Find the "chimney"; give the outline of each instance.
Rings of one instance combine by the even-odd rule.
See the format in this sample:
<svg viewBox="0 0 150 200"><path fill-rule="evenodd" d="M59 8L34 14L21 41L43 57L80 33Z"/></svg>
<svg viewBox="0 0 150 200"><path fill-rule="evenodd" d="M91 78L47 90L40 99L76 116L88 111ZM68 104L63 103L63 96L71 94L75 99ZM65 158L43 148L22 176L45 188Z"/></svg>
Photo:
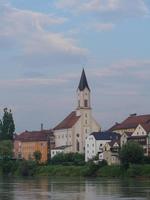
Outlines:
<svg viewBox="0 0 150 200"><path fill-rule="evenodd" d="M130 117L133 117L138 115L135 113L131 114L130 113Z"/></svg>
<svg viewBox="0 0 150 200"><path fill-rule="evenodd" d="M43 123L41 123L41 131L43 131Z"/></svg>

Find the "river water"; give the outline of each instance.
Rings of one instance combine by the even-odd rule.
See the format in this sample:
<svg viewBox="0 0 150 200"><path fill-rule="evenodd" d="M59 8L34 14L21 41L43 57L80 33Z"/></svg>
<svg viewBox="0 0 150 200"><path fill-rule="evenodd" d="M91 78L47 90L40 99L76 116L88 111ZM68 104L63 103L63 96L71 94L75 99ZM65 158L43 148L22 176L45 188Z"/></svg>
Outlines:
<svg viewBox="0 0 150 200"><path fill-rule="evenodd" d="M0 178L0 200L41 200L150 200L150 180L146 179L147 180L133 179L122 179L124 180L116 179L112 179L92 178L88 179L72 178L53 178L43 177L41 178Z"/></svg>

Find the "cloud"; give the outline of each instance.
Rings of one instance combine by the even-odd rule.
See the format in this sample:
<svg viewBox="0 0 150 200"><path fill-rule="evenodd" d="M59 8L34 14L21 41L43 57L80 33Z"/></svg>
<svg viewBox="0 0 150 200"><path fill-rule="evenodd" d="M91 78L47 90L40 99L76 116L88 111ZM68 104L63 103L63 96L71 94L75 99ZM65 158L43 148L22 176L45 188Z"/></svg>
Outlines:
<svg viewBox="0 0 150 200"><path fill-rule="evenodd" d="M113 29L114 29L115 25L116 24L110 23L96 23L92 25L91 26L92 30L94 27L94 30L102 32L100 31L109 31Z"/></svg>
<svg viewBox="0 0 150 200"><path fill-rule="evenodd" d="M120 14L118 15L130 16L145 15L149 14L149 9L145 2L145 0L103 0L58 0L55 5L56 5L57 8L62 9L67 9L71 11L77 11L81 13L92 12L96 12L102 14L109 13L113 13L115 16L118 12Z"/></svg>
<svg viewBox="0 0 150 200"><path fill-rule="evenodd" d="M0 80L0 88L10 88L8 89L13 88L26 88L42 86L61 86L63 84L67 83L68 81L67 79L59 78L47 79L49 78L30 78L26 79L22 79L6 80Z"/></svg>
<svg viewBox="0 0 150 200"><path fill-rule="evenodd" d="M118 77L126 74L126 76L129 75L135 78L148 80L148 78L150 75L150 60L125 60L115 63L112 64L108 66L106 66L100 69L91 70L91 74L95 75L93 76L104 77Z"/></svg>
<svg viewBox="0 0 150 200"><path fill-rule="evenodd" d="M4 44L0 48L0 50L5 50L9 52L15 63L15 65L25 66L32 67L37 66L44 67L44 65L54 65L67 64L72 62L79 63L86 59L88 51L85 49L78 46L77 41L70 37L65 36L65 34L61 33L54 32L53 29L54 26L60 26L67 21L67 18L57 17L52 14L45 14L31 11L27 10L23 10L15 8L9 5L0 4L0 44Z"/></svg>

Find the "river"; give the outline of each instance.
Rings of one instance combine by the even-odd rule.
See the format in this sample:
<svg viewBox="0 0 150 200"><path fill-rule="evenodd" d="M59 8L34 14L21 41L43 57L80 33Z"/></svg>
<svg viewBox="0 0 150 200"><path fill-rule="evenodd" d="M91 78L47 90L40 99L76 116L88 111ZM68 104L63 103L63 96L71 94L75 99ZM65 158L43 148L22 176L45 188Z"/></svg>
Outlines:
<svg viewBox="0 0 150 200"><path fill-rule="evenodd" d="M38 178L8 178L0 178L0 200L59 200L150 200L150 180L146 179L147 180L133 179L113 179L91 178L87 179L73 178L50 178L46 177Z"/></svg>

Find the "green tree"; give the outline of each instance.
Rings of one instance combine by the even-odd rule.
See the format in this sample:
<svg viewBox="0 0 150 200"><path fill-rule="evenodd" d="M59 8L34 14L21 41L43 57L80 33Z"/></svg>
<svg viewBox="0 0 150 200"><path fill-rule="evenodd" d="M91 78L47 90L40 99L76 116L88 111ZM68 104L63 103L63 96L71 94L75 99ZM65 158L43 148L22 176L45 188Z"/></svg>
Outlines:
<svg viewBox="0 0 150 200"><path fill-rule="evenodd" d="M2 140L2 121L0 119L0 140Z"/></svg>
<svg viewBox="0 0 150 200"><path fill-rule="evenodd" d="M12 141L8 140L2 140L4 141L0 141L0 157L3 161L4 160L12 158L13 154L13 145Z"/></svg>
<svg viewBox="0 0 150 200"><path fill-rule="evenodd" d="M12 113L10 109L9 111L7 108L4 108L4 112L3 117L0 123L0 129L1 135L0 139L3 140L11 140L13 139L13 135L15 130L15 126Z"/></svg>
<svg viewBox="0 0 150 200"><path fill-rule="evenodd" d="M35 151L33 154L34 158L37 163L39 163L42 157L42 155L40 151Z"/></svg>
<svg viewBox="0 0 150 200"><path fill-rule="evenodd" d="M128 142L124 145L122 147L120 153L120 159L122 164L127 167L130 165L128 164L138 164L142 163L144 156L144 152L142 147L137 143L133 141L130 141Z"/></svg>

